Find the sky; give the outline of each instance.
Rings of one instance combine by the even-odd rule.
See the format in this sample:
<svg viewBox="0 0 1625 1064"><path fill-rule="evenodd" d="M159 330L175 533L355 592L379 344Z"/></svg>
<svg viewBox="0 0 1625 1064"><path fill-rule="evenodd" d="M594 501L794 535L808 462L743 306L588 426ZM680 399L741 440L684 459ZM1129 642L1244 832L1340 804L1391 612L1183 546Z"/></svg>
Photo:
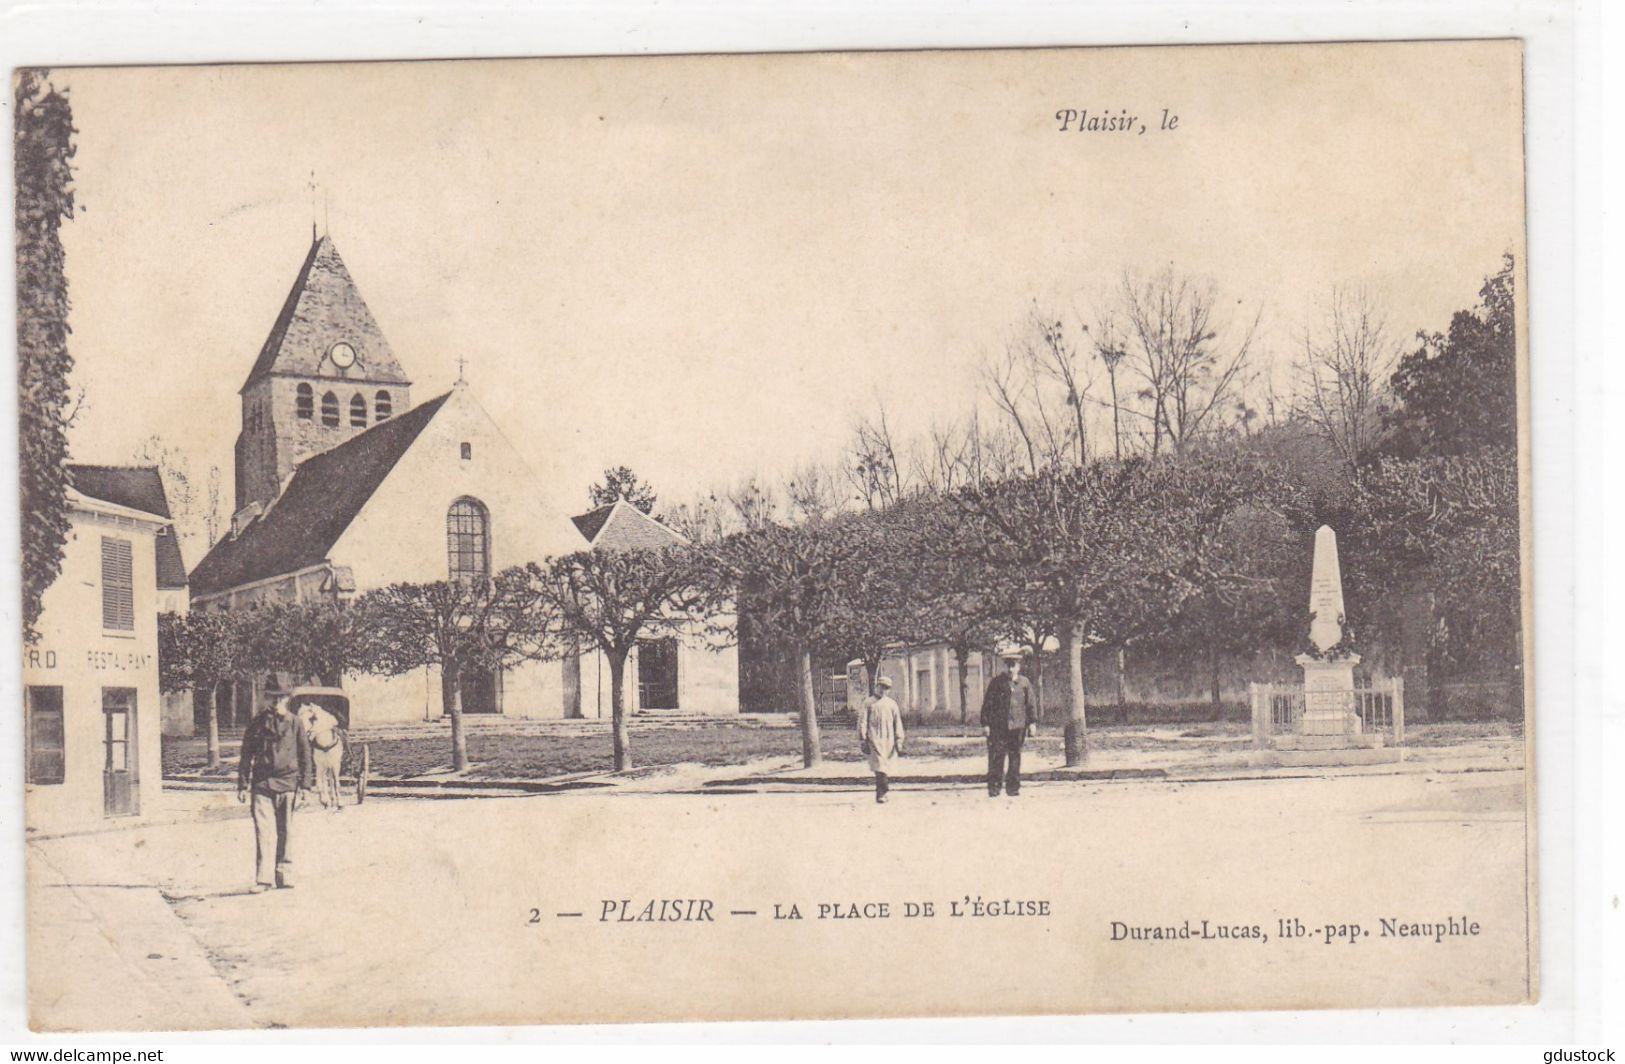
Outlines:
<svg viewBox="0 0 1625 1064"><path fill-rule="evenodd" d="M1239 326L1261 309L1260 370L1283 385L1298 337L1337 285L1362 285L1382 308L1393 336L1444 329L1508 252L1523 247L1522 56L1515 41L1453 43L688 57L56 70L77 124L76 193L83 211L63 229L73 310L71 350L86 404L71 439L75 461L124 462L152 434L188 456L196 472L220 465L228 493L241 387L318 227L331 235L422 402L451 386L462 358L474 393L539 472L579 496L607 465L629 464L671 501L838 451L856 417L882 401L903 436L967 411L978 398L977 366L999 349L1035 303L1084 319L1125 270L1173 268L1217 285L1223 318ZM1136 115L1147 133L1061 132L1057 111Z"/></svg>

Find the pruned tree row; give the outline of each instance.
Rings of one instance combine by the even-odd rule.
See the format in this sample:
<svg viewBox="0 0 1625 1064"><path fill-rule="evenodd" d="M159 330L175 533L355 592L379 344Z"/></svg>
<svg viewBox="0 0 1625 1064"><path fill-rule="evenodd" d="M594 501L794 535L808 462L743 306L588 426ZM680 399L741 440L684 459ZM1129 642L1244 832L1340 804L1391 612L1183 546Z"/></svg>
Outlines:
<svg viewBox="0 0 1625 1064"><path fill-rule="evenodd" d="M614 766L633 767L625 685L627 663L642 640L673 637L698 645L737 640L741 612L792 662L805 765L820 760L814 662L861 661L872 681L889 650L929 643L951 648L964 681L969 655L1004 644L1059 648L1060 675L1037 680L1064 686L1066 763L1083 763L1089 748L1083 652L1153 646L1208 679L1217 704L1222 660L1270 646L1290 650L1304 630L1309 534L1323 521L1339 528L1350 609L1394 625L1393 604L1424 592L1430 611L1429 655L1447 669L1516 675L1522 661L1520 536L1510 259L1482 290L1482 303L1398 361L1368 297L1338 293L1322 333L1306 333L1303 404L1291 425L1252 433L1227 404L1245 375L1256 319L1223 341L1212 289L1169 275L1122 282L1117 315L1094 323L1091 344L1107 370L1113 398L1111 449L1089 448L1085 344L1058 320L1038 314L1002 369L988 378L1006 429L992 432L975 416L905 443L884 409L861 423L841 464L802 463L779 485L757 477L655 516L678 534L662 549L596 549L535 561L483 580L389 585L342 604L293 605L165 619L160 659L166 691L271 671L333 682L346 671L394 675L428 667L439 670L455 769L468 766L460 697L463 675L600 652L610 671ZM624 500L648 513L658 496L629 469L617 466L589 494L597 506ZM1133 410L1118 401L1137 385Z"/></svg>

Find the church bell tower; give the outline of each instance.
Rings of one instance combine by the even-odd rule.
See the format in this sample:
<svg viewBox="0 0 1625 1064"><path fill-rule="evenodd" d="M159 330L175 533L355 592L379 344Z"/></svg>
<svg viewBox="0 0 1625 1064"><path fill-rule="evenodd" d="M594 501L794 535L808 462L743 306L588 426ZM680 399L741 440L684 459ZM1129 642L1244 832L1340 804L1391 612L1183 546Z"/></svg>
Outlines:
<svg viewBox="0 0 1625 1064"><path fill-rule="evenodd" d="M317 237L313 229L311 247L288 296L241 391L242 425L235 447L235 509L240 517L265 510L277 496L287 477L302 460L329 449L410 409L409 383L329 236Z"/></svg>

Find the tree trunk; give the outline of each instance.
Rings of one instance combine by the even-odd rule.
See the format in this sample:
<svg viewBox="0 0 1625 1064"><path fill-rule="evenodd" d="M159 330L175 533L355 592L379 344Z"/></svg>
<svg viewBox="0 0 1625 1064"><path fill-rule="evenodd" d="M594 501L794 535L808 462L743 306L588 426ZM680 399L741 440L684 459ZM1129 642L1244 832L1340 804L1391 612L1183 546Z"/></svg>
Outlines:
<svg viewBox="0 0 1625 1064"><path fill-rule="evenodd" d="M1115 378L1115 363L1109 370L1112 397L1113 415L1114 451L1117 462L1122 461L1119 404L1117 386Z"/></svg>
<svg viewBox="0 0 1625 1064"><path fill-rule="evenodd" d="M451 718L452 764L453 771L462 772L468 768L469 761L463 723L461 690L457 669L447 666L442 668L443 711Z"/></svg>
<svg viewBox="0 0 1625 1064"><path fill-rule="evenodd" d="M1116 652L1116 663L1115 686L1116 704L1122 712L1126 701L1125 693L1126 653L1124 646L1119 645Z"/></svg>
<svg viewBox="0 0 1625 1064"><path fill-rule="evenodd" d="M1220 653L1216 641L1209 646L1210 686L1211 703L1216 709L1221 703Z"/></svg>
<svg viewBox="0 0 1625 1064"><path fill-rule="evenodd" d="M208 767L212 769L219 767L221 761L220 750L220 733L218 703L216 696L218 682L207 685L203 692L194 692L194 694L203 693L206 699L207 717L207 751Z"/></svg>
<svg viewBox="0 0 1625 1064"><path fill-rule="evenodd" d="M820 741L813 682L811 652L803 647L798 653L798 680L804 767L813 767L821 762Z"/></svg>
<svg viewBox="0 0 1625 1064"><path fill-rule="evenodd" d="M866 670L866 695L873 696L875 691L878 678L880 665L883 659L883 655L877 654L872 657L865 656L864 662Z"/></svg>
<svg viewBox="0 0 1625 1064"><path fill-rule="evenodd" d="M1031 647L1033 651L1032 658L1032 680L1034 687L1034 694L1037 705L1037 713L1039 720L1043 721L1045 700L1043 657L1043 639L1039 638Z"/></svg>
<svg viewBox="0 0 1625 1064"><path fill-rule="evenodd" d="M969 647L957 646L954 651L958 667L957 674L961 722L962 726L968 724L968 689L967 672L969 651Z"/></svg>
<svg viewBox="0 0 1625 1064"><path fill-rule="evenodd" d="M1069 711L1064 732L1065 763L1067 767L1077 767L1086 761L1088 752L1086 711L1081 660L1081 627L1072 621L1061 626L1060 639L1061 651L1066 661L1069 691Z"/></svg>
<svg viewBox="0 0 1625 1064"><path fill-rule="evenodd" d="M612 722L612 742L615 772L623 772L631 770L633 766L630 750L629 728L625 706L624 678L626 659L625 654L618 656L610 655Z"/></svg>

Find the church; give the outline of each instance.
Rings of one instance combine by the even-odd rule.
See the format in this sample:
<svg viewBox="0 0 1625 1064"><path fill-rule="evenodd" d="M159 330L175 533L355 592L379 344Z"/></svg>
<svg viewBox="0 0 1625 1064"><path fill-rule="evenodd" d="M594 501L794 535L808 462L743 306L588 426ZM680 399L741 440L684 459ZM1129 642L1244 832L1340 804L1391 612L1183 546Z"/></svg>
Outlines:
<svg viewBox="0 0 1625 1064"><path fill-rule="evenodd" d="M410 381L329 237L314 234L308 253L240 392L241 428L235 447L235 508L230 530L189 575L192 610L242 609L269 602L341 602L388 583L478 579L516 565L574 551L660 544L677 534L625 502L573 516L555 501L571 493L541 481L461 378L449 391L413 405ZM563 661L529 662L510 670L462 677L464 713L534 719L608 717L608 668L596 652ZM628 709L712 715L738 714L737 651L710 647L697 639L650 640L629 660ZM340 682L350 696L353 727L438 719L443 714L438 670L430 668L399 676L345 675ZM241 727L264 697L265 677L242 679L211 692L223 728Z"/></svg>

